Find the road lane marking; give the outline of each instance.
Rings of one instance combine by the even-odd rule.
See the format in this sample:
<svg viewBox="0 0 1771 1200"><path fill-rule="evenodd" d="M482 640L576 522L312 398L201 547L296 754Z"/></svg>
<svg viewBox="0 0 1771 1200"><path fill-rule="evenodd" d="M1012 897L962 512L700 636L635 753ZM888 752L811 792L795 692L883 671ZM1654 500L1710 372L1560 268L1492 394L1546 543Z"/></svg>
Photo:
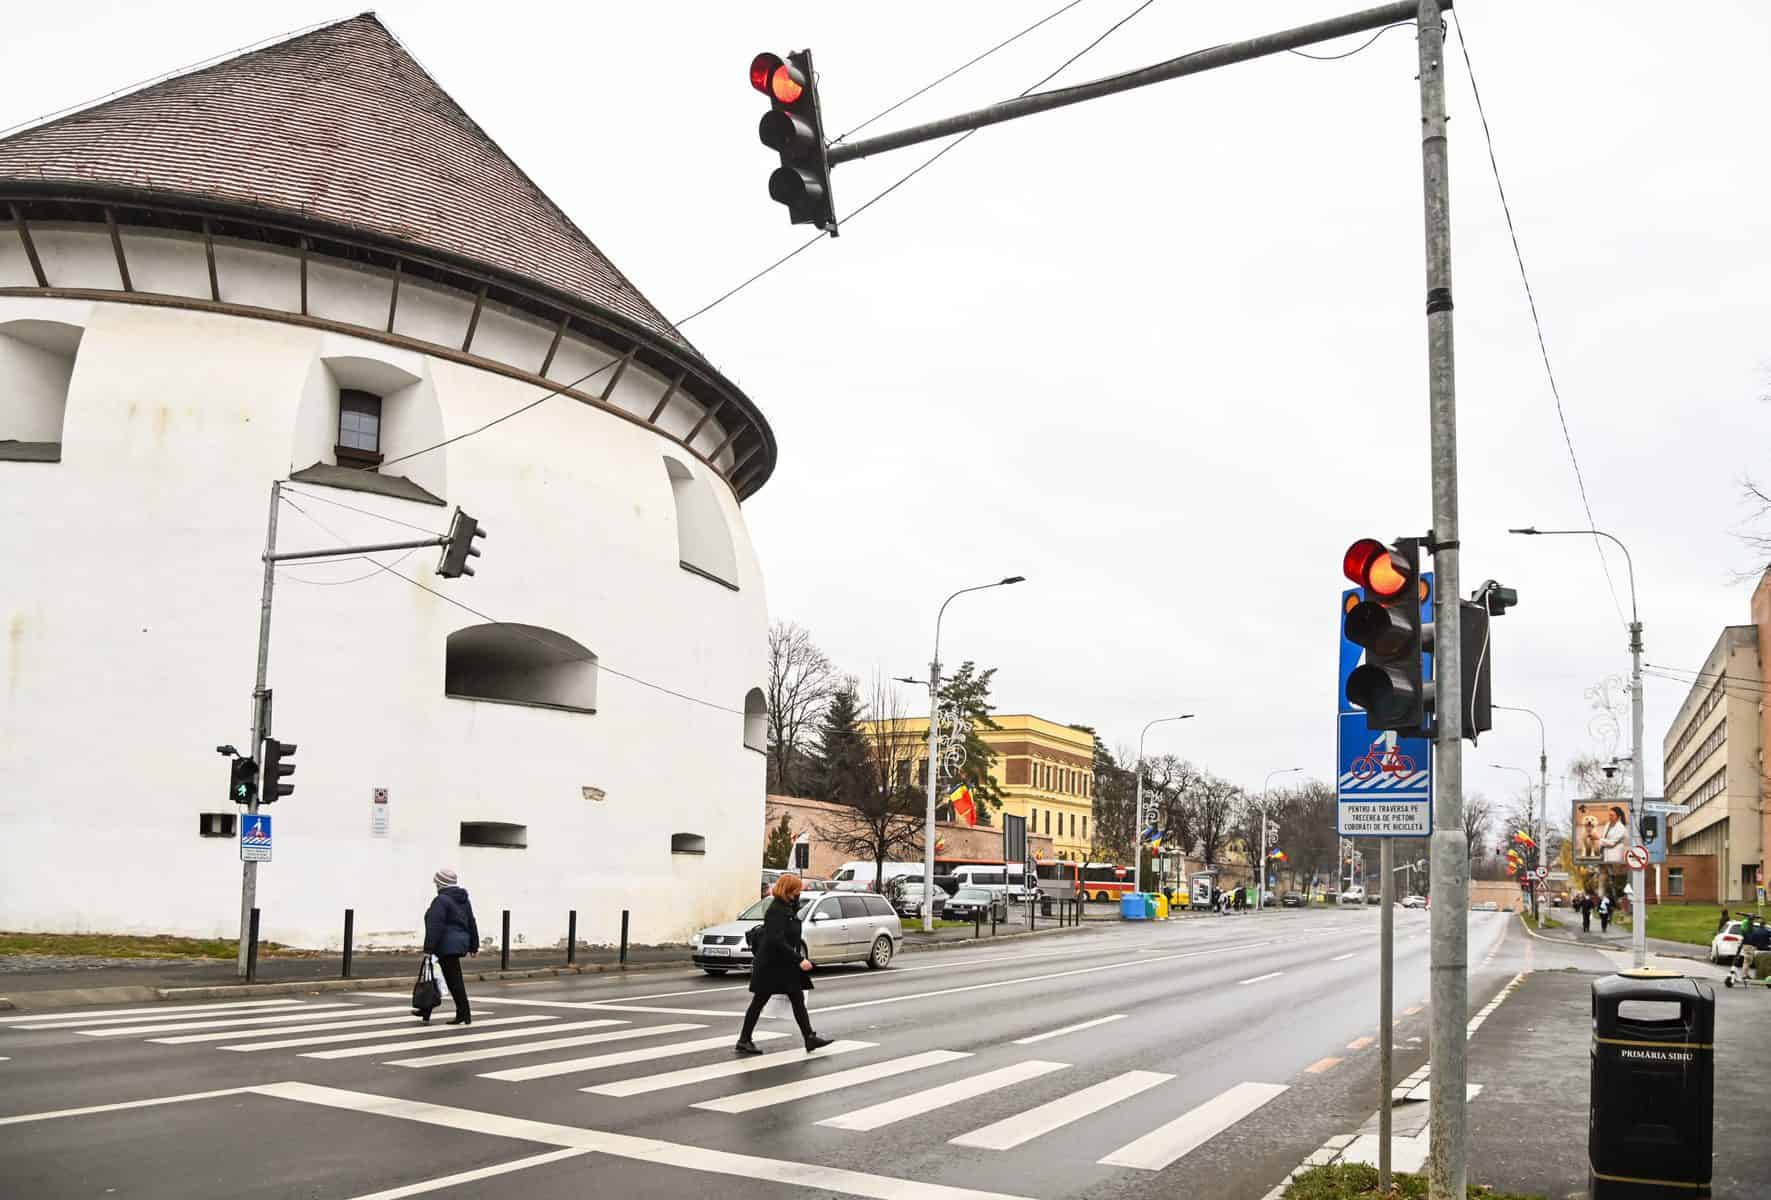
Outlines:
<svg viewBox="0 0 1771 1200"><path fill-rule="evenodd" d="M1347 1049L1351 1051L1361 1051L1372 1045L1375 1040L1369 1036L1362 1036L1347 1044Z"/></svg>
<svg viewBox="0 0 1771 1200"><path fill-rule="evenodd" d="M266 1037L320 1031L352 1030L367 1026L393 1024L400 1022L417 1023L418 1019L407 1012L393 1015L366 1017L361 1016L331 1021L266 1029L241 1030L237 1029L146 1039L156 1044L183 1045L250 1037ZM393 1031L377 1030L375 1036L387 1036Z"/></svg>
<svg viewBox="0 0 1771 1200"><path fill-rule="evenodd" d="M1031 1045L1052 1038L1095 1027L1125 1018L1127 1014L1113 1014L1107 1016L1066 1026L1043 1033L1015 1040L1012 1044L1019 1045Z"/></svg>
<svg viewBox="0 0 1771 1200"><path fill-rule="evenodd" d="M633 1005L614 1002L585 1003L582 1008L588 1011L634 1012L656 1014L703 1016L730 1018L743 1016L743 1010L721 1010Z"/></svg>
<svg viewBox="0 0 1771 1200"><path fill-rule="evenodd" d="M466 1171L417 1183L353 1197L351 1200L398 1200L505 1174L535 1166L543 1165L596 1152L592 1147L577 1147L551 1151L508 1162Z"/></svg>
<svg viewBox="0 0 1771 1200"><path fill-rule="evenodd" d="M1344 1059L1340 1057L1325 1057L1305 1068L1305 1073L1319 1074L1324 1073L1341 1063Z"/></svg>
<svg viewBox="0 0 1771 1200"><path fill-rule="evenodd" d="M1274 971L1244 980L1238 981L1238 985L1247 985L1260 982L1281 976L1285 972L1281 971Z"/></svg>
<svg viewBox="0 0 1771 1200"><path fill-rule="evenodd" d="M1355 957L1355 953L1351 952L1336 956L1329 961L1333 962L1337 962L1346 960Z"/></svg>
<svg viewBox="0 0 1771 1200"><path fill-rule="evenodd" d="M969 1053L941 1050L935 1050L747 1092L695 1104L695 1108L728 1113L742 1113L844 1088L970 1057Z"/></svg>
<svg viewBox="0 0 1771 1200"><path fill-rule="evenodd" d="M993 1150L1007 1150L1107 1108L1174 1078L1171 1074L1133 1070L951 1139L950 1144Z"/></svg>
<svg viewBox="0 0 1771 1200"><path fill-rule="evenodd" d="M464 1131L598 1153L657 1165L877 1200L1023 1200L1006 1194L883 1176L808 1163L751 1156L623 1134L560 1125L291 1081L264 1085L243 1090L280 1099L323 1105L365 1114L403 1119Z"/></svg>
<svg viewBox="0 0 1771 1200"><path fill-rule="evenodd" d="M525 1038L550 1038L553 1034L576 1030L628 1024L624 1021L603 1019L559 1023L513 1030L499 1030L485 1033L455 1034L442 1044L448 1047ZM351 1046L340 1049L310 1052L301 1056L327 1060L335 1060L404 1051L416 1053L432 1047L398 1042L384 1042L366 1046ZM534 1043L535 1047L584 1044L582 1039L556 1039L542 1043ZM448 1050L443 1050L438 1057L449 1056L449 1061L472 1061L468 1058L455 1056ZM402 1060L400 1066L429 1060ZM527 1047L502 1051L506 1053L520 1053ZM702 1028L697 1025L685 1025L678 1028Z"/></svg>
<svg viewBox="0 0 1771 1200"><path fill-rule="evenodd" d="M312 1019L316 1021L335 1019L342 1014L332 1010L354 1010L365 1018L382 1014L347 1003L309 1005L298 1011L287 1011L267 1016L237 1017L170 1024L139 1025L114 1028L77 1030L84 1036L102 1038L268 1024L306 1019L306 1014L315 1014Z"/></svg>
<svg viewBox="0 0 1771 1200"><path fill-rule="evenodd" d="M643 1076L638 1076L580 1089L587 1093L618 1097L627 1097L722 1078L726 1078L875 1046L872 1042L839 1040L815 1051L791 1050Z"/></svg>
<svg viewBox="0 0 1771 1200"><path fill-rule="evenodd" d="M633 1040L651 1036L703 1029L703 1024L681 1023L673 1025L649 1027L631 1027L599 1033L458 1051L446 1051L389 1061L388 1065L418 1068L524 1055L548 1050ZM343 1051L313 1053L305 1056L330 1059L361 1056L371 1051L365 1048L351 1048ZM545 1029L517 1031L517 1037L531 1037L537 1034L549 1034L566 1026L553 1026ZM620 1021L584 1022L588 1025L625 1025ZM408 1046L391 1046L380 1049L395 1051L413 1049ZM488 1042L501 1035L486 1035Z"/></svg>
<svg viewBox="0 0 1771 1200"><path fill-rule="evenodd" d="M722 1047L729 1049L734 1044L729 1033L712 1037L620 1052L552 1062L484 1074L478 1077L510 1082L549 1077L677 1056ZM754 1034L754 1041L770 1040L787 1036L783 1033L760 1031ZM655 1027L649 1030L629 1031L635 1036L651 1032L663 1032L667 1027ZM600 1035L600 1041L619 1040L611 1035ZM520 1048L511 1052L522 1052Z"/></svg>
<svg viewBox="0 0 1771 1200"><path fill-rule="evenodd" d="M870 1131L956 1103L990 1093L1067 1068L1070 1064L1038 1060L1028 1060L879 1103L819 1121L819 1125L855 1131Z"/></svg>
<svg viewBox="0 0 1771 1200"><path fill-rule="evenodd" d="M1241 1082L1177 1118L1128 1143L1099 1160L1099 1164L1153 1171L1164 1169L1288 1090L1288 1085Z"/></svg>
<svg viewBox="0 0 1771 1200"><path fill-rule="evenodd" d="M0 1117L0 1126L28 1123L37 1121L121 1111L164 1104L178 1103L246 1093L256 1090L250 1087L231 1088L76 1108Z"/></svg>
<svg viewBox="0 0 1771 1200"><path fill-rule="evenodd" d="M456 1034L459 1030L446 1024L425 1025L419 1024L409 1028L390 1030L366 1030L362 1032L293 1038L270 1041L224 1045L217 1048L225 1051L250 1052L352 1042L371 1041L384 1038ZM556 1019L550 1015L525 1015L476 1020L473 1028L550 1021ZM537 1031L523 1030L526 1035ZM550 1030L565 1026L549 1026Z"/></svg>
<svg viewBox="0 0 1771 1200"><path fill-rule="evenodd" d="M209 1011L245 1015L271 1008L298 1009L306 1006L302 1000L287 999L241 1002L227 1004L165 1005L146 1006L142 1009L122 1009L102 1010L92 1013L29 1016L21 1013L11 1027L16 1029L49 1030L85 1025L96 1026L128 1024L146 1020L182 1020L194 1013Z"/></svg>

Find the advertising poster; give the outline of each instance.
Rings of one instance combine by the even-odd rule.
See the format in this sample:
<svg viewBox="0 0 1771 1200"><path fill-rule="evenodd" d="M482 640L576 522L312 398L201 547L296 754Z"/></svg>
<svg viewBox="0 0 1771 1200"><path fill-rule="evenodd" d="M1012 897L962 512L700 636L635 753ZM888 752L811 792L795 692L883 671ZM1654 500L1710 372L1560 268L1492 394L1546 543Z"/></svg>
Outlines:
<svg viewBox="0 0 1771 1200"><path fill-rule="evenodd" d="M1574 858L1578 864L1624 867L1630 842L1630 802L1626 800L1585 801L1575 805L1574 817Z"/></svg>

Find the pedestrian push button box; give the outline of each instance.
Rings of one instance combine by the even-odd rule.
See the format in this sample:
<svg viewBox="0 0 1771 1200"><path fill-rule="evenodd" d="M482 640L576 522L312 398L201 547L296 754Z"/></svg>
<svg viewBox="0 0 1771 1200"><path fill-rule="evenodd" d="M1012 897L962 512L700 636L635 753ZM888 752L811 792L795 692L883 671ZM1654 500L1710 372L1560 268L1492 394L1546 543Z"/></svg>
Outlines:
<svg viewBox="0 0 1771 1200"><path fill-rule="evenodd" d="M1589 1200L1638 1200L1675 1195L1700 1198L1711 1196L1715 994L1707 985L1671 972L1638 970L1603 978L1593 983L1589 1129Z"/></svg>

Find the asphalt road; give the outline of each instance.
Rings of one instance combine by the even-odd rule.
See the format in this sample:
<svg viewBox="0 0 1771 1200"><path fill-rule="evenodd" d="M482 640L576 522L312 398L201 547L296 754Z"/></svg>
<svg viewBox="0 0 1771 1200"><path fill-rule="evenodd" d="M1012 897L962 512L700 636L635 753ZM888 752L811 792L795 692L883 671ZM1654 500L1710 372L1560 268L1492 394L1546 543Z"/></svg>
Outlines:
<svg viewBox="0 0 1771 1200"><path fill-rule="evenodd" d="M790 1021L764 1020L764 1058L736 1059L729 1049L747 998L743 979L654 971L640 980L584 977L481 987L472 1028L419 1027L398 995L339 993L220 1005L148 1005L9 1016L0 1036L0 1197L274 1197L375 1200L421 1195L578 1200L589 1190L631 1198L688 1196L708 1187L739 1198L857 1195L899 1200L1194 1195L1257 1200L1327 1137L1355 1126L1376 1107L1377 910L1359 909L1193 918L1159 925L1089 927L1007 945L910 953L884 972L848 967L820 972L810 999L815 1027L839 1044L806 1056ZM1427 915L1397 912L1397 1078L1426 1061ZM1471 913L1472 1013L1521 968L1532 946L1506 914Z"/></svg>

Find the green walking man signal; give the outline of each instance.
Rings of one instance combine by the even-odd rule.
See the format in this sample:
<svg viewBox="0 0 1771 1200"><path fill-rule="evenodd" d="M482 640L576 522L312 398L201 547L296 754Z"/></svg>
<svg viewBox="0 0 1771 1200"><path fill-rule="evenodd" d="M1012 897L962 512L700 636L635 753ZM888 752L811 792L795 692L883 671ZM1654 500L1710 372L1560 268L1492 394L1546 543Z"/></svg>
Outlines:
<svg viewBox="0 0 1771 1200"><path fill-rule="evenodd" d="M229 794L230 800L236 804L249 805L258 795L258 763L249 758L237 757L231 760Z"/></svg>

